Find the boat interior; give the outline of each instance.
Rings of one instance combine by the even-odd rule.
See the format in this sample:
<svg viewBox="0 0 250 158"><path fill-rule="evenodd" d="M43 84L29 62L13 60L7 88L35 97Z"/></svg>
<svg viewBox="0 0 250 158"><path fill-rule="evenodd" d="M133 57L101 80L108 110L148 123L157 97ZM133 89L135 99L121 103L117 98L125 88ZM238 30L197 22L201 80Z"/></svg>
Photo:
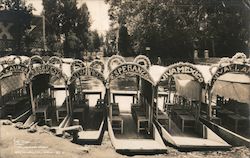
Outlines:
<svg viewBox="0 0 250 158"><path fill-rule="evenodd" d="M24 74L20 73L9 76L5 77L6 78L1 79L1 97L0 97L2 113L0 114L2 118L4 118L11 114L12 119L21 122L25 121L26 118L27 120L26 114L31 112L30 98L27 90L25 85L24 84ZM20 116L24 116L25 117L20 117Z"/></svg>
<svg viewBox="0 0 250 158"><path fill-rule="evenodd" d="M177 92L174 77L173 77L168 80L162 83L161 83L158 89L159 89L157 103L158 101L158 112L157 117L158 121L168 132L171 136L186 137L203 138L203 128L198 118L199 118L199 101L195 100L182 96Z"/></svg>
<svg viewBox="0 0 250 158"><path fill-rule="evenodd" d="M70 94L71 101L72 107L72 112L73 120L71 124L71 125L75 125L77 124L81 125L84 131L98 131L101 126L103 121L104 121L104 109L105 111L104 95L105 89L103 83L93 77L86 76L82 76L76 80L72 85L71 83Z"/></svg>
<svg viewBox="0 0 250 158"><path fill-rule="evenodd" d="M151 108L148 102L148 98L144 97L144 96L138 89L137 83L141 84L140 81L138 83L139 78L133 77L128 78L122 78L118 80L114 80L113 84L111 84L111 88L114 88L111 91L111 102L110 104L112 112L112 127L114 134L117 139L153 139L153 134L150 130L149 125L150 127L149 120L149 109ZM123 83L126 86L118 86ZM122 89L117 87L124 87Z"/></svg>
<svg viewBox="0 0 250 158"><path fill-rule="evenodd" d="M248 139L250 139L250 124L249 120L250 114L250 106L246 103L242 103L235 100L229 98L225 98L221 96L217 95L216 97L215 95L216 101L216 102L212 108L212 115L217 124L221 125L223 127L240 135Z"/></svg>
<svg viewBox="0 0 250 158"><path fill-rule="evenodd" d="M45 124L52 127L57 126L59 126L60 123L65 116L66 110L67 112L66 105L66 95L58 95L58 92L64 91L65 93L65 88L55 88L54 84L58 82L59 81L54 80L50 75L46 74L40 74L42 75L35 76L32 81L32 93L35 106L36 121L37 121L39 125L43 125ZM64 113L63 115L59 113L58 115L58 112L59 108ZM60 105L57 105L59 101Z"/></svg>

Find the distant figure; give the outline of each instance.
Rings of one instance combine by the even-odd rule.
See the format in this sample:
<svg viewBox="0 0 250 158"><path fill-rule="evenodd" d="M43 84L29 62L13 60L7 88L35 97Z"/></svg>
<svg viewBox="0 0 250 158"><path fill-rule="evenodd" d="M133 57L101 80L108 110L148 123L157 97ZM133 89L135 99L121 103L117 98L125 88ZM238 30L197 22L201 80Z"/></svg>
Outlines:
<svg viewBox="0 0 250 158"><path fill-rule="evenodd" d="M157 61L157 65L161 65L161 59L158 55Z"/></svg>

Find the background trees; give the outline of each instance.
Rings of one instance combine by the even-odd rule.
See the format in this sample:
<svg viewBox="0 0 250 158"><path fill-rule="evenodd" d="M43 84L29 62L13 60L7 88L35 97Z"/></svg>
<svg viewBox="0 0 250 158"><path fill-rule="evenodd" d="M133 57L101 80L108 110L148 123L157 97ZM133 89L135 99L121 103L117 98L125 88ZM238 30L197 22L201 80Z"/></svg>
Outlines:
<svg viewBox="0 0 250 158"><path fill-rule="evenodd" d="M241 51L249 53L250 21L250 17L249 6L241 1L230 1L218 0L214 1L196 0L173 0L169 1L163 0L142 0L138 1L128 0L106 0L110 5L109 15L112 22L112 27L115 28L120 27L124 25L127 29L131 39L131 45L134 52L138 54L144 54L148 53L149 56L161 56L173 60L187 60L192 58L194 49L197 49L201 55L206 48L210 51L210 56L231 56L237 51ZM150 51L146 52L145 47L150 47ZM120 29L119 34L122 33Z"/></svg>
<svg viewBox="0 0 250 158"><path fill-rule="evenodd" d="M26 5L25 1L23 0L1 0L0 3L0 9L4 11L8 11L11 18L14 18L14 22L13 20L14 25L12 26L11 31L13 39L13 44L12 48L14 52L19 53L23 51L25 51L25 47L30 44L30 38L28 32L28 31L30 28L32 16L32 12L33 8L31 5Z"/></svg>
<svg viewBox="0 0 250 158"><path fill-rule="evenodd" d="M84 2L80 8L77 8L77 4L76 0L43 0L44 13L46 20L46 36L49 49L53 51L57 51L60 46L60 42L64 53L64 57L72 57L81 58L81 52L88 50L90 38L89 40L90 34L91 34L89 30L90 24L90 17L88 9L86 4Z"/></svg>

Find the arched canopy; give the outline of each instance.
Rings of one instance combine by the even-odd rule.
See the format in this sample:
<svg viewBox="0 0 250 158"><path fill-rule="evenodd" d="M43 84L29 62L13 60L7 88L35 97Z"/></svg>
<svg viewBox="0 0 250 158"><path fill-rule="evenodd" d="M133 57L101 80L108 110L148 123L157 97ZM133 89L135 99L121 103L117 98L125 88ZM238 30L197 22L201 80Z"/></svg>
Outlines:
<svg viewBox="0 0 250 158"><path fill-rule="evenodd" d="M60 58L56 56L53 56L49 58L48 63L49 64L59 64L60 68L62 67L62 62L61 58Z"/></svg>
<svg viewBox="0 0 250 158"><path fill-rule="evenodd" d="M141 65L147 69L149 69L149 68L151 65L151 63L148 57L144 55L139 55L137 56L136 56L133 62Z"/></svg>
<svg viewBox="0 0 250 158"><path fill-rule="evenodd" d="M118 55L114 55L110 57L107 62L108 70L111 71L117 66L118 66L126 62L124 58L122 56Z"/></svg>
<svg viewBox="0 0 250 158"><path fill-rule="evenodd" d="M24 73L26 75L28 73L29 69L28 67L22 64L17 64L13 65L10 65L4 68L0 73L0 79L2 79L6 74L13 73Z"/></svg>
<svg viewBox="0 0 250 158"><path fill-rule="evenodd" d="M130 75L138 76L149 82L153 85L155 85L152 78L149 73L147 69L146 69L140 65L135 63L131 63L127 62L128 63L124 63L118 66L113 70L109 73L107 80L108 83L112 82L111 81L116 79L122 76Z"/></svg>
<svg viewBox="0 0 250 158"><path fill-rule="evenodd" d="M85 67L85 66L84 62L78 59L74 60L71 64L71 72L73 72L78 69Z"/></svg>
<svg viewBox="0 0 250 158"><path fill-rule="evenodd" d="M28 80L27 83L31 82L33 78L37 76L42 74L46 74L50 75L59 79L63 78L66 83L67 81L67 77L62 71L62 70L52 65L48 64L44 64L40 65L31 69L28 74L27 76Z"/></svg>
<svg viewBox="0 0 250 158"><path fill-rule="evenodd" d="M29 61L29 65L31 65L35 62L37 62L41 64L45 64L44 63L43 59L39 56L37 55L35 55L31 57Z"/></svg>
<svg viewBox="0 0 250 158"><path fill-rule="evenodd" d="M186 74L191 76L197 81L204 87L205 87L204 77L203 76L201 72L193 65L189 63L176 63L178 64L174 64L169 66L168 67L164 73L162 74L160 80L156 83L158 84L163 81L165 81L170 77L177 74Z"/></svg>
<svg viewBox="0 0 250 158"><path fill-rule="evenodd" d="M73 72L71 77L69 81L69 85L70 84L76 80L76 79L81 77L82 76L90 76L96 78L101 81L102 81L103 84L105 84L105 79L102 73L92 68L89 68L85 67L80 69L79 69Z"/></svg>
<svg viewBox="0 0 250 158"><path fill-rule="evenodd" d="M240 73L245 74L249 76L250 72L250 66L246 64L231 64L229 65L223 66L218 68L217 70L212 77L211 81L210 82L210 88L212 88L216 80L221 76L227 73L231 73L229 72L236 73Z"/></svg>
<svg viewBox="0 0 250 158"><path fill-rule="evenodd" d="M100 72L102 72L103 74L104 70L104 66L105 67L103 62L100 60L95 60L93 61L92 61L89 67L97 69L100 67Z"/></svg>

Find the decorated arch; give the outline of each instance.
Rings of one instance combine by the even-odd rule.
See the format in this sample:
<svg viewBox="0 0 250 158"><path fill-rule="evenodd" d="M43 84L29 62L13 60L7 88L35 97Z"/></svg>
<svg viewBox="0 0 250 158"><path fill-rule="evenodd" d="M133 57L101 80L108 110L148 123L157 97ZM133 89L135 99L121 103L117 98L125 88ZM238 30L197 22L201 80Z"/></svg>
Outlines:
<svg viewBox="0 0 250 158"><path fill-rule="evenodd" d="M162 75L159 82L167 80L168 78L176 74L186 74L191 76L203 86L205 86L204 79L203 75L202 74L193 64L187 63L179 63L171 65L170 65Z"/></svg>
<svg viewBox="0 0 250 158"><path fill-rule="evenodd" d="M85 67L85 66L84 62L78 59L75 59L71 64L71 72L73 72L77 70L77 69L81 69L81 68Z"/></svg>
<svg viewBox="0 0 250 158"><path fill-rule="evenodd" d="M217 70L213 75L209 85L211 87L213 87L214 84L217 79L221 76L225 74L230 72L241 73L245 74L249 76L250 74L250 66L246 64L234 64L234 63L229 65L223 66L218 68Z"/></svg>
<svg viewBox="0 0 250 158"><path fill-rule="evenodd" d="M66 83L68 79L67 78L66 74L63 73L61 69L54 66L50 64L43 64L36 67L32 68L27 75L27 79L28 79L27 81L28 83L32 81L33 78L39 75L44 74L48 74L59 79L63 78Z"/></svg>
<svg viewBox="0 0 250 158"><path fill-rule="evenodd" d="M91 62L89 67L93 68L101 72L102 74L104 71L104 67L105 67L103 62L100 60L95 60Z"/></svg>
<svg viewBox="0 0 250 158"><path fill-rule="evenodd" d="M210 81L209 86L210 88L213 87L214 84L217 79L221 76L227 73L231 72L236 73L240 73L248 75L250 74L250 71L249 66L250 68L249 62L245 54L239 52L235 54L231 59L227 57L221 58L220 62L218 64L214 65L212 65L210 69L210 74L211 72L212 77ZM215 69L216 67L216 71L214 72L211 70Z"/></svg>
<svg viewBox="0 0 250 158"><path fill-rule="evenodd" d="M69 84L70 84L76 80L76 79L81 77L82 76L90 76L96 78L101 81L102 81L103 85L105 83L105 79L102 73L98 71L93 68L89 68L86 67L82 68L81 68L73 72L71 78L69 80Z"/></svg>
<svg viewBox="0 0 250 158"><path fill-rule="evenodd" d="M45 63L42 58L43 57L41 57L37 55L33 56L32 56L29 61L29 64L31 68L34 66L31 66L35 63L44 64Z"/></svg>
<svg viewBox="0 0 250 158"><path fill-rule="evenodd" d="M147 69L149 69L149 68L151 65L151 63L148 57L144 55L138 55L134 60L133 62L141 65Z"/></svg>
<svg viewBox="0 0 250 158"><path fill-rule="evenodd" d="M113 80L114 80L120 77L128 75L133 76L138 76L149 82L153 85L154 85L154 82L147 69L140 65L135 63L127 62L128 63L124 63L118 66L110 72L108 76L107 81L109 83Z"/></svg>
<svg viewBox="0 0 250 158"><path fill-rule="evenodd" d="M29 70L30 69L26 66L22 64L13 64L15 65L10 65L4 68L3 69L0 73L0 79L2 79L6 74L15 73L24 73L25 75L28 74Z"/></svg>
<svg viewBox="0 0 250 158"><path fill-rule="evenodd" d="M118 66L126 62L124 58L122 56L118 55L114 55L110 57L107 62L108 70L111 71L117 67Z"/></svg>
<svg viewBox="0 0 250 158"><path fill-rule="evenodd" d="M62 62L61 58L60 58L56 56L51 56L53 57L50 57L47 63L49 64L53 64L51 65L55 64L59 64L60 69L62 66Z"/></svg>
<svg viewBox="0 0 250 158"><path fill-rule="evenodd" d="M17 63L18 64L22 64L23 62L21 57L20 56L16 56L13 58L13 62L16 64L16 60L20 63Z"/></svg>

